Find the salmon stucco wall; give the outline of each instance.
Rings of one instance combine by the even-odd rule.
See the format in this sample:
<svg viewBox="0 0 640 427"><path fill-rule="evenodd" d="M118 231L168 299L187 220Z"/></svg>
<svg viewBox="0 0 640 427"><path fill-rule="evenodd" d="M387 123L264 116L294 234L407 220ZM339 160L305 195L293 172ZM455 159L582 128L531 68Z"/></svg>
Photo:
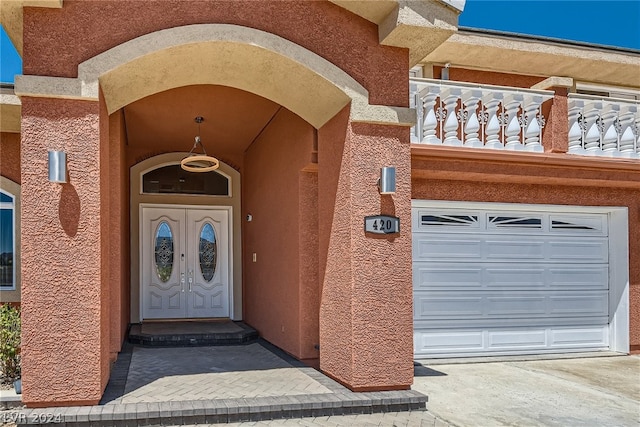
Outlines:
<svg viewBox="0 0 640 427"><path fill-rule="evenodd" d="M256 329L267 340L298 358L308 358L314 354L309 354L316 342L302 342L300 307L306 303L301 301L300 286L313 286L318 284L302 283L300 276L300 238L299 233L300 171L310 163L313 140L313 127L288 110L281 108L270 123L247 150L243 170L243 219L251 214L252 221L243 221L244 255L244 305L245 321ZM317 305L317 301L309 303Z"/></svg>
<svg viewBox="0 0 640 427"><path fill-rule="evenodd" d="M99 119L100 110L98 102L22 97L22 143L30 148L21 152L22 172L22 340L23 402L28 406L84 404L96 404L100 399L108 378L109 362L105 337L109 326L101 321L108 306L102 286L101 210L100 185L101 165ZM49 183L47 172L47 150L64 150L67 155L68 182L64 184Z"/></svg>
<svg viewBox="0 0 640 427"><path fill-rule="evenodd" d="M129 321L129 307L128 303L129 287L128 273L129 263L128 190L128 175L126 165L125 147L127 146L124 118L121 110L108 117L103 100L101 98L101 143L107 145L109 149L103 150L103 161L108 170L102 174L101 193L104 205L108 206L108 214L104 216L107 223L103 225L103 230L107 238L103 238L106 253L110 256L102 258L108 260L108 267L103 278L110 292L109 297L109 328L110 332L109 343L110 359L115 360L123 342Z"/></svg>
<svg viewBox="0 0 640 427"><path fill-rule="evenodd" d="M534 85L544 80L547 77L537 76L532 76L479 70L451 67L449 70L449 80L454 81L466 82L490 85L506 86L511 87L529 88ZM443 66L433 66L433 78L440 79Z"/></svg>
<svg viewBox="0 0 640 427"><path fill-rule="evenodd" d="M18 133L12 133L0 132L0 174L5 177L18 184L21 182L20 157L20 145L21 135Z"/></svg>
<svg viewBox="0 0 640 427"><path fill-rule="evenodd" d="M320 369L355 391L409 388L413 380L412 303L411 268L411 234L410 219L411 197L409 128L358 123L344 123L345 116L341 114L320 130L318 143L319 173L319 209L321 264L323 281L320 317ZM378 236L364 233L364 216L377 214L393 215L400 218L401 230L398 235ZM396 194L380 196L376 184L382 166L396 166Z"/></svg>
<svg viewBox="0 0 640 427"><path fill-rule="evenodd" d="M242 0L211 3L203 0L168 0L148 2L121 0L97 1L65 0L60 8L24 8L24 49L23 62L24 74L75 77L79 64L107 50L137 37L163 29L193 24L210 23L233 24L257 29L280 36L314 52L341 68L370 91L370 103L403 106L408 106L408 49L379 45L378 29L376 25L330 2L320 1Z"/></svg>
<svg viewBox="0 0 640 427"><path fill-rule="evenodd" d="M412 198L417 199L494 202L588 206L628 206L629 224L629 270L630 342L631 350L640 350L640 225L640 190L631 188L609 188L602 186L586 186L564 185L557 183L541 183L537 184L520 182L516 175L512 176L512 182L488 182L476 173L473 181L444 179L440 180L426 177L418 177L416 173L412 181ZM560 182L569 178L572 173L555 168L536 166L541 175L538 181L542 181L544 175L553 176ZM585 170L580 172L583 179L600 175L605 179L621 179L620 174L596 172ZM432 171L445 166L444 162L440 163L435 161L428 164ZM472 167L470 163L459 161L457 163L462 169ZM515 168L524 168L514 165L503 169L506 173ZM477 164L474 168L481 168L483 165ZM426 171L427 163L421 165Z"/></svg>

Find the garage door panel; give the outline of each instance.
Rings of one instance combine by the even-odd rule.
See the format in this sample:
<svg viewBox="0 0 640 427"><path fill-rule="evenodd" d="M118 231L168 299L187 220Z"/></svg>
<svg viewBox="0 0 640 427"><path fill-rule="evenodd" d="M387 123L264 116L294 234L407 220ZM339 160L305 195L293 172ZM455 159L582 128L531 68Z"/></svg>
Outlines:
<svg viewBox="0 0 640 427"><path fill-rule="evenodd" d="M548 268L548 283L551 288L558 289L577 288L593 290L599 289L604 290L609 290L609 270L607 265L597 265L593 266L581 266L577 268L573 266L555 266Z"/></svg>
<svg viewBox="0 0 640 427"><path fill-rule="evenodd" d="M550 335L551 347L569 348L574 347L580 348L585 347L591 347L604 348L609 345L608 338L608 328L605 326L600 325L600 326L569 328L558 328L550 330Z"/></svg>
<svg viewBox="0 0 640 427"><path fill-rule="evenodd" d="M544 242L536 239L508 240L503 239L499 240L493 239L489 239L484 242L484 246L483 250L484 254L483 258L492 261L496 260L501 261L514 260L520 262L524 260L530 261L535 260L545 261L545 247Z"/></svg>
<svg viewBox="0 0 640 427"><path fill-rule="evenodd" d="M550 307L549 314L556 316L606 316L608 313L608 306L607 291L597 291L584 295L577 295L573 293L569 295L554 295L549 297Z"/></svg>
<svg viewBox="0 0 640 427"><path fill-rule="evenodd" d="M526 328L431 330L422 330L414 332L414 348L417 356L425 355L443 357L496 355L523 354L555 352L559 349L581 351L606 349L609 344L606 326L597 325L578 328L548 327L544 328Z"/></svg>
<svg viewBox="0 0 640 427"><path fill-rule="evenodd" d="M482 247L482 240L478 239L464 238L450 239L445 236L436 238L423 237L419 239L414 239L414 257L417 259L450 259L457 260L466 259L477 260L481 259Z"/></svg>
<svg viewBox="0 0 640 427"><path fill-rule="evenodd" d="M537 348L547 346L547 335L545 329L530 330L516 329L514 330L488 330L487 335L487 346L489 350L500 350L514 348Z"/></svg>
<svg viewBox="0 0 640 427"><path fill-rule="evenodd" d="M601 325L606 324L608 320L608 316L564 317L550 317L552 316L534 319L524 318L482 318L474 319L472 324L468 319L438 319L416 320L414 326L414 330L446 330L485 329L526 328L532 327L541 328L553 328L558 327L579 329L585 325Z"/></svg>
<svg viewBox="0 0 640 427"><path fill-rule="evenodd" d="M546 289L553 290L570 290L574 289L591 290L607 290L609 273L607 265L576 266L572 264L549 265L497 263L466 263L462 264L447 262L413 262L414 287L415 291L426 290L457 291L490 290L498 291Z"/></svg>
<svg viewBox="0 0 640 427"><path fill-rule="evenodd" d="M589 263L593 262L604 263L608 263L608 243L606 239L601 238L588 240L584 239L577 239L553 240L548 243L548 260L553 261L583 263Z"/></svg>
<svg viewBox="0 0 640 427"><path fill-rule="evenodd" d="M414 320L445 319L465 319L494 318L498 319L527 318L533 320L545 317L603 317L608 315L608 306L607 291L582 291L578 292L554 291L511 291L507 293L501 292L470 291L453 295L449 292L435 291L414 291Z"/></svg>
<svg viewBox="0 0 640 427"><path fill-rule="evenodd" d="M504 236L493 234L480 234L473 236L462 234L429 234L416 232L413 236L413 256L415 261L432 261L436 260L457 262L464 261L474 262L481 261L493 262L562 263L584 264L593 263L608 263L608 238L596 237L548 236Z"/></svg>
<svg viewBox="0 0 640 427"><path fill-rule="evenodd" d="M445 318L475 318L484 315L481 305L483 298L480 294L476 296L468 295L453 296L439 294L428 293L421 295L416 295L414 305L414 319Z"/></svg>
<svg viewBox="0 0 640 427"><path fill-rule="evenodd" d="M432 331L422 331L414 333L414 348L417 353L438 352L467 351L469 350L482 351L484 346L483 330L477 329L475 330L454 330Z"/></svg>
<svg viewBox="0 0 640 427"><path fill-rule="evenodd" d="M481 264L477 264L466 267L462 267L456 268L457 264L452 265L448 264L414 263L413 267L414 289L421 289L425 290L432 289L441 289L446 290L450 289L463 290L470 290L482 288L484 269Z"/></svg>

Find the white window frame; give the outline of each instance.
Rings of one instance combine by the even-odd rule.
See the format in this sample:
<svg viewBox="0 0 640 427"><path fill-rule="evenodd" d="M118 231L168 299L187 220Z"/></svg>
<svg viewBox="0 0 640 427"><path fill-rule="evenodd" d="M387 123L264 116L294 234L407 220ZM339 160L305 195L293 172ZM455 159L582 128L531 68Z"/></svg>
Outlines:
<svg viewBox="0 0 640 427"><path fill-rule="evenodd" d="M634 89L622 87L611 86L586 83L576 82L576 93L581 93L581 91L585 91L605 93L608 98L640 101L640 91Z"/></svg>
<svg viewBox="0 0 640 427"><path fill-rule="evenodd" d="M17 255L16 248L17 250L16 239L16 196L8 191L0 188L0 193L4 194L12 199L11 202L0 202L0 209L11 209L12 213L12 249L13 257L12 270L12 279L13 287L8 287L0 286L0 291L12 291L16 290L17 284Z"/></svg>
<svg viewBox="0 0 640 427"><path fill-rule="evenodd" d="M212 171L228 179L228 195L214 195L198 194L176 193L145 193L143 187L143 183L144 175L155 170L165 167L169 166L180 165L180 161L170 161L168 162L160 163L142 171L139 174L139 195L177 195L193 197L210 197L231 198L233 193L232 192L232 177L222 171L218 169L214 171Z"/></svg>

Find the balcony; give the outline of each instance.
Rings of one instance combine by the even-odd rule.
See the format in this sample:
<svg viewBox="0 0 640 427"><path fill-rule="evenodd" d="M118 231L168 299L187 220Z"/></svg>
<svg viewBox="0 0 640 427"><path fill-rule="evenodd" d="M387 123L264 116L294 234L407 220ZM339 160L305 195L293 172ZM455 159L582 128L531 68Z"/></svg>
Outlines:
<svg viewBox="0 0 640 427"><path fill-rule="evenodd" d="M618 99L576 94L571 93L568 97L569 134L568 150L570 154L640 159L640 101Z"/></svg>
<svg viewBox="0 0 640 427"><path fill-rule="evenodd" d="M442 146L515 151L538 153L549 151L579 155L634 159L640 159L640 102L638 101L573 94L557 96L553 91L496 86L418 78L410 78L410 105L417 111L417 121L411 132L411 143ZM543 130L551 111L556 111L554 135L547 131L543 145ZM551 108L553 102L568 103L568 116L564 108ZM568 130L568 140L559 133L560 128Z"/></svg>

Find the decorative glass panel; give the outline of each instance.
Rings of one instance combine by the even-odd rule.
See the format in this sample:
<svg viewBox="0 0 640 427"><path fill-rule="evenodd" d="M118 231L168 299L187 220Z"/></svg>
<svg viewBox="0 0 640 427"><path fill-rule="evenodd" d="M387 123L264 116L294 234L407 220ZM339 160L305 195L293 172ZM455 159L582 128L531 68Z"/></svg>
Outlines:
<svg viewBox="0 0 640 427"><path fill-rule="evenodd" d="M0 288L13 289L14 285L14 217L13 219L14 210L12 206L11 208L4 208L0 209Z"/></svg>
<svg viewBox="0 0 640 427"><path fill-rule="evenodd" d="M167 282L170 278L172 273L174 257L174 241L171 229L167 222L163 221L158 227L155 238L155 257L156 271L159 279L163 282Z"/></svg>
<svg viewBox="0 0 640 427"><path fill-rule="evenodd" d="M533 228L542 229L542 222L541 218L537 217L523 217L501 216L489 216L489 223L492 228Z"/></svg>
<svg viewBox="0 0 640 427"><path fill-rule="evenodd" d="M586 225L579 224L563 221L553 220L552 223L552 229L566 229L589 230L596 230L596 228Z"/></svg>
<svg viewBox="0 0 640 427"><path fill-rule="evenodd" d="M217 254L217 245L215 231L213 227L210 223L205 223L201 230L199 242L199 260L201 272L204 279L209 283L213 278L216 270Z"/></svg>
<svg viewBox="0 0 640 427"><path fill-rule="evenodd" d="M212 195L229 196L229 182L228 178L215 171L198 173L189 172L182 170L179 164L161 167L148 172L143 175L143 193L181 194L196 195Z"/></svg>
<svg viewBox="0 0 640 427"><path fill-rule="evenodd" d="M470 226L477 225L478 219L477 215L421 215L421 225L436 226Z"/></svg>

